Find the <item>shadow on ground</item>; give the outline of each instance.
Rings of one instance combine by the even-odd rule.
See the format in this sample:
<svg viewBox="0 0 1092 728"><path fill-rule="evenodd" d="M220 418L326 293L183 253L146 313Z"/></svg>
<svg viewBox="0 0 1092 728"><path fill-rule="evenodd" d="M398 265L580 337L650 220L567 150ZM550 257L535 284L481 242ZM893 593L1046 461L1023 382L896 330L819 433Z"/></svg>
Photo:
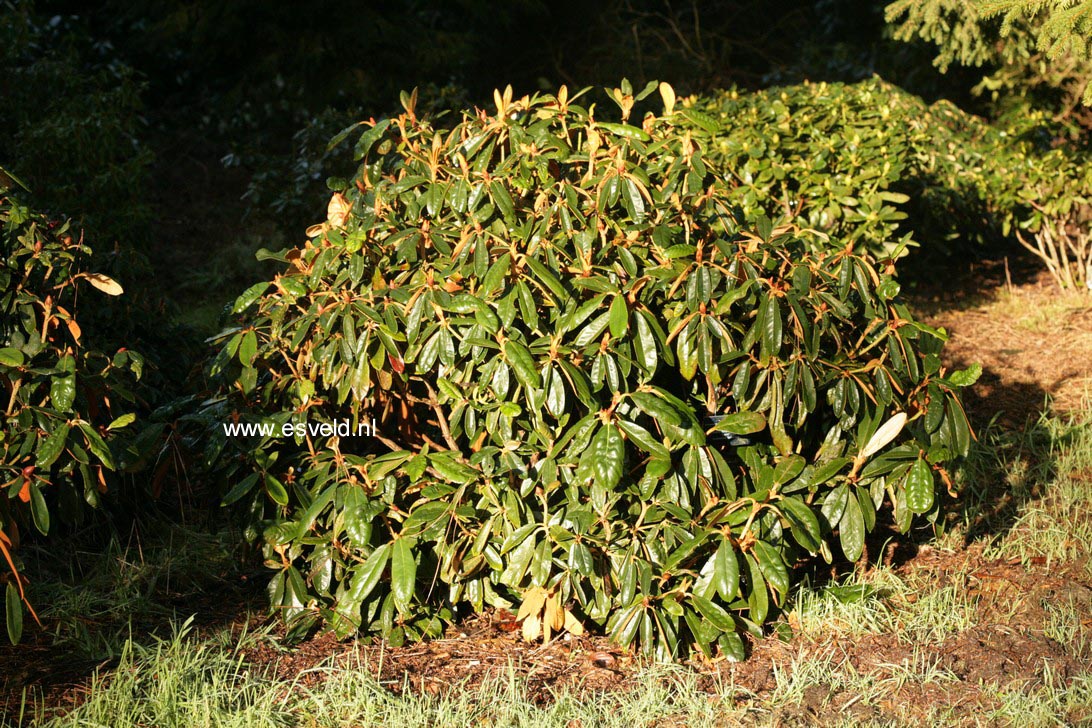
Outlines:
<svg viewBox="0 0 1092 728"><path fill-rule="evenodd" d="M29 581L26 594L42 620L39 628L28 615L20 645L0 644L0 661L5 667L0 686L0 715L16 713L25 695L54 704L65 703L98 671L108 671L116 665L128 639L144 645L170 636L180 623L193 616L193 629L202 634L251 621L250 614L265 615L267 573L239 551L240 534L182 526L164 521L152 521L122 534L83 533L51 542L48 549L32 545L23 551L23 574Z"/></svg>

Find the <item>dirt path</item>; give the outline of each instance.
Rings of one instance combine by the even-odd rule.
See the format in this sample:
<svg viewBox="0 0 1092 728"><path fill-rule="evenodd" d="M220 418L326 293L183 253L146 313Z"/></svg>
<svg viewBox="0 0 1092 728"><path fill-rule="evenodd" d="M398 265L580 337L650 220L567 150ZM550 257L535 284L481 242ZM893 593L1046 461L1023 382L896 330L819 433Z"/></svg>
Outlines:
<svg viewBox="0 0 1092 728"><path fill-rule="evenodd" d="M947 329L950 337L943 354L949 366L961 367L980 362L984 371L977 385L967 393L966 402L981 426L996 416L1007 427L1024 427L1028 419L1037 417L1050 397L1049 410L1061 414L1080 410L1082 403L1092 400L1092 293L1064 294L1057 289L1046 272L1027 262L983 261L911 296L912 305L929 324Z"/></svg>

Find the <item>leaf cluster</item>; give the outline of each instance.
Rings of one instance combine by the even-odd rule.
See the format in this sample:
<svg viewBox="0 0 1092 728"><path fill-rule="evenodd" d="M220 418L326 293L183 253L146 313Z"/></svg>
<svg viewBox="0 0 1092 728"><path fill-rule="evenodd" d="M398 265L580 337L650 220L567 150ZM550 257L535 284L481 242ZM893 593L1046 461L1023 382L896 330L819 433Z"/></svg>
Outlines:
<svg viewBox="0 0 1092 728"><path fill-rule="evenodd" d="M725 171L735 202L748 214L780 215L820 235L819 246L851 245L881 261L892 258L921 243L936 251L953 252L956 237L987 244L1023 231L1034 233L1045 225L1079 225L1087 216L1092 183L1092 170L1081 156L1063 147L1046 149L1034 133L1035 119L1027 119L1025 130L999 127L941 100L932 105L875 77L855 84L808 83L748 93L731 90L684 101L682 112L712 162Z"/></svg>
<svg viewBox="0 0 1092 728"><path fill-rule="evenodd" d="M76 317L82 302L94 307L96 297L121 294L121 288L112 278L86 269L92 252L74 232L70 222L53 220L27 206L13 188L14 178L5 172L0 180L0 410L4 411L0 433L0 543L10 574L7 587L7 626L12 641L19 640L25 596L14 552L28 528L47 536L55 520L78 524L87 508L99 506L113 473L131 465L140 444L127 434L134 429L135 385L145 363L139 352L121 349L112 354L93 348Z"/></svg>
<svg viewBox="0 0 1092 728"><path fill-rule="evenodd" d="M346 128L334 143L352 139L359 168L351 180L335 181L327 222L312 227L307 244L283 253L284 272L238 297L238 326L221 333L209 372L223 383L200 417L210 427L208 457L274 570L269 597L298 635L323 622L343 637L359 630L398 642L436 634L462 609L517 608L527 637L592 627L662 658L697 650L743 657L743 634L758 633L788 597L794 564L812 554L855 560L885 507L904 531L915 514L937 515L936 489L973 437L956 394L976 373L946 373L938 356L945 334L915 321L901 302L892 267L802 227L739 209L737 191L667 84L659 86L665 113L632 121L633 104L657 90L655 83L638 93L626 83L608 93L621 112L612 119L567 93L516 98L497 92L494 109L468 113L454 128L439 129L416 112L416 96L405 94L403 114ZM313 424L375 423L370 438L321 433ZM216 419L267 425L265 434L227 439Z"/></svg>
<svg viewBox="0 0 1092 728"><path fill-rule="evenodd" d="M899 225L907 216L903 208L909 197L897 189L901 180L913 173L915 145L925 141L913 133L912 112L921 111L921 101L878 79L852 84L809 83L748 93L731 90L689 100L681 113L696 125L694 133L703 136L708 155L724 171L736 202L748 215L786 216L801 226L816 232L822 245L835 248L848 245L881 261L901 256L912 242L909 233Z"/></svg>
<svg viewBox="0 0 1092 728"><path fill-rule="evenodd" d="M920 38L939 46L935 63L942 72L953 63L977 66L990 65L991 71L975 90L1021 96L1038 87L1046 87L1064 91L1069 112L1076 103L1092 104L1092 5L1088 0L937 0L896 0L885 7L885 16L897 40L908 41Z"/></svg>

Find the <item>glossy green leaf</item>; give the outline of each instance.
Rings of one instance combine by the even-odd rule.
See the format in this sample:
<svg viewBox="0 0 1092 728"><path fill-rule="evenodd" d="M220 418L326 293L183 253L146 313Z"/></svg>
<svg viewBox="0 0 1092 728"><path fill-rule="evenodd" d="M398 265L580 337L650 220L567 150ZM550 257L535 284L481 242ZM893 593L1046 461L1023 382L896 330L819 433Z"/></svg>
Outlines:
<svg viewBox="0 0 1092 728"><path fill-rule="evenodd" d="M57 460L65 448L70 428L67 423L59 423L49 435L41 443L36 456L36 467L47 471Z"/></svg>
<svg viewBox="0 0 1092 728"><path fill-rule="evenodd" d="M765 415L759 412L742 411L726 415L715 424L714 430L730 432L734 434L743 435L759 432L765 429L767 423Z"/></svg>
<svg viewBox="0 0 1092 728"><path fill-rule="evenodd" d="M273 501L279 505L284 506L288 505L288 494L283 484L275 477L267 473L263 479L266 492Z"/></svg>
<svg viewBox="0 0 1092 728"><path fill-rule="evenodd" d="M581 460L581 468L593 476L597 485L608 489L612 488L618 483L622 476L625 457L624 441L618 429L612 424L601 426L594 436L588 449Z"/></svg>
<svg viewBox="0 0 1092 728"><path fill-rule="evenodd" d="M86 443L91 452L95 455L104 466L111 470L115 468L113 456L109 448L98 432L88 423L80 420L77 424L82 433L84 434Z"/></svg>
<svg viewBox="0 0 1092 728"><path fill-rule="evenodd" d="M611 334L614 338L619 338L623 336L628 329L628 311L624 297L620 295L614 296L609 311L609 326Z"/></svg>
<svg viewBox="0 0 1092 728"><path fill-rule="evenodd" d="M861 509L855 492L850 491L847 496L845 509L838 524L839 530L839 537L842 550L848 560L854 562L860 558L863 550L865 534L865 526Z"/></svg>
<svg viewBox="0 0 1092 728"><path fill-rule="evenodd" d="M763 308L762 349L762 356L777 356L781 350L783 326L781 310L776 297L771 295L766 298L762 304Z"/></svg>
<svg viewBox="0 0 1092 728"><path fill-rule="evenodd" d="M20 367L24 364L25 358L23 354L20 350L8 347L0 348L0 365L15 368Z"/></svg>
<svg viewBox="0 0 1092 728"><path fill-rule="evenodd" d="M820 524L812 508L801 500L794 497L787 497L778 502L778 506L789 522L791 535L800 545L811 553L819 551L822 536Z"/></svg>
<svg viewBox="0 0 1092 728"><path fill-rule="evenodd" d="M6 624L8 637L12 645L17 645L21 640L23 628L23 607L18 590L14 582L9 581L6 586Z"/></svg>
<svg viewBox="0 0 1092 728"><path fill-rule="evenodd" d="M417 568L417 564L413 551L414 540L406 536L402 536L393 541L391 551L391 587L396 605L400 612L408 611L414 596Z"/></svg>
<svg viewBox="0 0 1092 728"><path fill-rule="evenodd" d="M730 614L717 604L700 596L693 594L690 599L702 617L717 629L722 632L730 632L735 630L735 623Z"/></svg>
<svg viewBox="0 0 1092 728"><path fill-rule="evenodd" d="M656 395L640 392L634 392L629 395L633 402L644 412L657 421L670 425L678 426L683 423L682 417L675 407Z"/></svg>
<svg viewBox="0 0 1092 728"><path fill-rule="evenodd" d="M254 303L269 289L269 282L261 282L253 285L246 289L236 300L231 312L237 314L247 309Z"/></svg>
<svg viewBox="0 0 1092 728"><path fill-rule="evenodd" d="M777 596L777 603L781 604L787 596L789 588L789 576L787 568L780 554L775 548L765 541L756 541L754 552L760 569L766 582Z"/></svg>
<svg viewBox="0 0 1092 728"><path fill-rule="evenodd" d="M221 502L221 506L228 506L237 501L252 490L257 483L259 478L259 473L250 473L236 484L224 497Z"/></svg>
<svg viewBox="0 0 1092 728"><path fill-rule="evenodd" d="M71 412L76 396L76 378L73 374L68 376L58 377L55 376L52 380L50 388L50 398L53 405L59 412L66 413Z"/></svg>
<svg viewBox="0 0 1092 728"><path fill-rule="evenodd" d="M506 358L517 377L523 385L532 389L539 389L541 385L541 379L530 351L523 344L509 339L504 345Z"/></svg>
<svg viewBox="0 0 1092 728"><path fill-rule="evenodd" d="M735 552L728 539L722 539L716 551L714 565L714 577L717 593L726 602L730 602L736 597L739 587L739 565Z"/></svg>
<svg viewBox="0 0 1092 728"><path fill-rule="evenodd" d="M36 529L43 535L48 535L50 528L50 514L43 494L37 484L29 484L31 512L33 521Z"/></svg>
<svg viewBox="0 0 1092 728"><path fill-rule="evenodd" d="M927 461L923 458L919 457L911 466L908 472L906 482L906 502L909 509L915 513L926 513L933 507L935 490L934 481L932 470Z"/></svg>

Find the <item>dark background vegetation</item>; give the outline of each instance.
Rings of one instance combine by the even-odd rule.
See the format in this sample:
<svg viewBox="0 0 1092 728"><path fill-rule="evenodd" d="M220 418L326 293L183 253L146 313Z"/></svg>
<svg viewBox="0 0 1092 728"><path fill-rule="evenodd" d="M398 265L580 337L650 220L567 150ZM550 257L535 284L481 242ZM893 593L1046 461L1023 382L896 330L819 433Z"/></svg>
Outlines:
<svg viewBox="0 0 1092 728"><path fill-rule="evenodd" d="M930 100L946 97L976 112L985 109L968 93L976 74L955 69L942 76L932 66L933 47L892 41L884 27L883 4L859 0L763 3L698 0L517 1L440 0L296 3L254 0L235 2L146 0L90 3L10 0L0 6L0 160L29 184L37 207L81 222L94 248L128 284L131 295L109 318L110 331L133 347L166 352L159 373L176 384L187 374L185 347L197 341L163 320L210 333L225 302L266 271L252 257L258 247L282 248L322 214L327 176L352 170L346 151L333 159L324 151L331 136L350 123L394 111L401 90L419 87L423 105L435 109L463 108L490 99L493 89L511 84L517 94L612 84L626 76L637 86L651 79L670 81L681 95L728 87L755 88L803 80L856 80L876 74Z"/></svg>
<svg viewBox="0 0 1092 728"><path fill-rule="evenodd" d="M890 41L885 35L882 4L858 0L764 3L714 1L610 0L602 3L517 1L315 2L252 2L18 2L4 5L0 122L0 157L26 178L39 199L67 215L80 215L94 232L154 244L152 211L158 223L193 210L188 192L202 192L203 180L190 190L172 167L194 160L209 169L218 183L245 183L246 210L270 217L292 236L316 216L324 173L317 163L328 138L346 123L396 109L399 90L420 87L423 101L434 108L460 107L488 99L495 88L511 84L517 94L616 83L625 76L637 85L651 79L668 80L683 94L737 85L752 88L807 79L855 80L876 74L928 99L947 97L970 106L967 80L955 72L943 77L931 67L932 48ZM239 210L237 194L216 203Z"/></svg>

